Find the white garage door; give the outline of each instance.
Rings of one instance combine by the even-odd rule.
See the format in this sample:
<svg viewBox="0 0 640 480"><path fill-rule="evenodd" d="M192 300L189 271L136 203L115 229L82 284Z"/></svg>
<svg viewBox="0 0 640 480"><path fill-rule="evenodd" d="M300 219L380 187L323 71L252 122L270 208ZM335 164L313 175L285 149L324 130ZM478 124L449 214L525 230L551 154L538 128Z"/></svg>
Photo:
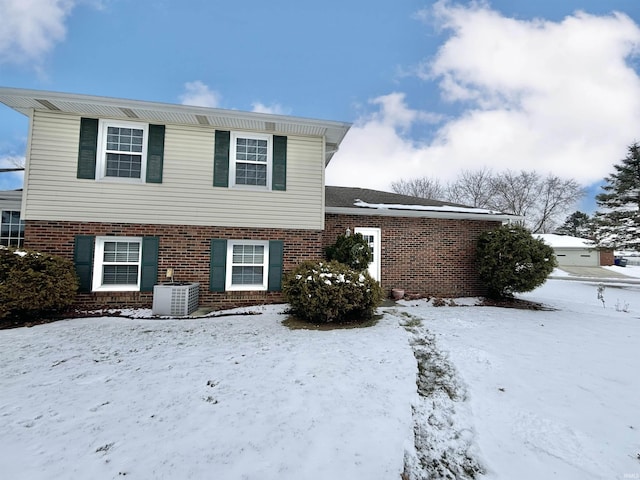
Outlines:
<svg viewBox="0 0 640 480"><path fill-rule="evenodd" d="M597 250L581 249L568 249L556 248L555 251L559 266L599 266L599 253Z"/></svg>

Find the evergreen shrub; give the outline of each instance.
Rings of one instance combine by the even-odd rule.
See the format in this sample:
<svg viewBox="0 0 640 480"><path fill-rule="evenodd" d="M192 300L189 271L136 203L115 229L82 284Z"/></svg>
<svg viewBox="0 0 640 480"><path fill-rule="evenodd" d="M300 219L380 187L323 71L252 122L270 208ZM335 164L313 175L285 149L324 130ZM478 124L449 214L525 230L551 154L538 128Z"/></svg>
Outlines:
<svg viewBox="0 0 640 480"><path fill-rule="evenodd" d="M283 292L286 300L290 305L293 313L299 318L315 323L343 322L356 321L372 317L383 296L381 287L368 273L355 270L346 265L336 261L324 262L318 262L309 261L301 264L286 276L283 283Z"/></svg>
<svg viewBox="0 0 640 480"><path fill-rule="evenodd" d="M504 225L494 230L485 232L480 235L477 246L477 258L480 277L487 287L489 297L498 299L512 297L514 293L530 291L543 284L557 263L552 247L546 244L542 240L534 238L528 230L518 225Z"/></svg>
<svg viewBox="0 0 640 480"><path fill-rule="evenodd" d="M325 252L328 260L334 260L347 265L353 269L360 271L366 270L373 259L373 254L369 244L360 232L349 235L342 235L338 237L335 244L326 248Z"/></svg>
<svg viewBox="0 0 640 480"><path fill-rule="evenodd" d="M64 310L73 303L78 287L78 282L73 263L67 259L51 255L30 251L17 250L10 248L0 248L0 320L9 320L26 321L33 320L42 315L52 315Z"/></svg>

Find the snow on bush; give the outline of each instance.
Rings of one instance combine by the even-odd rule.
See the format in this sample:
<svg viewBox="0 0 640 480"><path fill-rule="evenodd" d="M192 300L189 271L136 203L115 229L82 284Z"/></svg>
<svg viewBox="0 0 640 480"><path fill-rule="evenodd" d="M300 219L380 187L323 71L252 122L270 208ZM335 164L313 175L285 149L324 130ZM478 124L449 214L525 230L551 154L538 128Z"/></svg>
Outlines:
<svg viewBox="0 0 640 480"><path fill-rule="evenodd" d="M368 272L360 272L336 261L328 262L304 262L286 276L283 285L283 292L286 300L290 305L293 313L302 319L317 323L353 321L372 317L382 298L382 290L379 284L369 276Z"/></svg>

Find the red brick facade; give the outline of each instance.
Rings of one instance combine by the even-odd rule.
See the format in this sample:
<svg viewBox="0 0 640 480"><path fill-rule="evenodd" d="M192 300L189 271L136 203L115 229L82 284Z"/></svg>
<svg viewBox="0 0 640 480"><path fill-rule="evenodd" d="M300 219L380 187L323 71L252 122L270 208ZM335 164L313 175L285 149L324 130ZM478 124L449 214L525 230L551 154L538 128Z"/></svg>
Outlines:
<svg viewBox="0 0 640 480"><path fill-rule="evenodd" d="M164 282L166 269L170 267L175 269L175 280L181 282L200 282L200 305L218 308L227 308L284 301L280 292L209 292L210 254L210 239L284 240L284 272L289 271L302 261L323 258L324 247L335 242L336 238L348 228L352 231L357 227L373 227L381 229L381 285L388 295L393 287L404 289L406 293L427 296L453 297L482 295L486 292L478 277L475 265L475 247L478 236L485 231L499 226L500 222L378 216L361 216L326 214L325 231L307 230L259 229L193 226L150 225L37 221L25 221L25 248L60 255L73 260L75 235L154 236L159 237L158 282ZM78 294L78 306L96 308L151 307L153 292L94 292Z"/></svg>
<svg viewBox="0 0 640 480"><path fill-rule="evenodd" d="M599 251L600 262L600 266L609 266L614 265L614 253L613 249L607 248L600 248Z"/></svg>
<svg viewBox="0 0 640 480"><path fill-rule="evenodd" d="M226 308L269 303L278 303L283 301L281 293L259 291L218 293L209 291L210 239L284 240L284 272L290 270L302 261L322 258L322 232L317 230L254 229L192 226L151 225L34 221L25 221L25 248L62 256L73 260L75 235L159 236L158 281L164 282L166 269L172 266L175 270L175 282L200 282L200 305L218 308ZM94 292L78 294L78 305L92 308L115 307L150 307L152 303L152 292Z"/></svg>
<svg viewBox="0 0 640 480"><path fill-rule="evenodd" d="M479 280L475 263L475 251L477 239L481 233L498 227L501 222L382 216L358 216L329 214L325 215L325 231L322 242L325 246L334 243L336 238L348 228L352 231L357 227L381 228L381 285L388 295L392 288L404 289L407 294L447 297L480 296L486 294L486 289Z"/></svg>

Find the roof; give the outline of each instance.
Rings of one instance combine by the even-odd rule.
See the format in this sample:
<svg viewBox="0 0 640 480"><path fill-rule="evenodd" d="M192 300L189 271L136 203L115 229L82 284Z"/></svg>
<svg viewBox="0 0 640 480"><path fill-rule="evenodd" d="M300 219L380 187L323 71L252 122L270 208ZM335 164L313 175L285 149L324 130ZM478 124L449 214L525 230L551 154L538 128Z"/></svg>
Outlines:
<svg viewBox="0 0 640 480"><path fill-rule="evenodd" d="M84 116L113 118L127 120L139 120L169 124L208 125L223 128L238 130L265 131L283 135L323 136L325 140L325 166L330 161L350 127L350 123L262 113L163 103L95 96L3 87L0 87L0 102L25 115L29 116L32 110L70 113Z"/></svg>
<svg viewBox="0 0 640 480"><path fill-rule="evenodd" d="M521 220L522 217L495 211L435 200L375 190L360 188L327 186L325 197L325 213L331 213L357 215L373 215L437 218L465 219L498 221Z"/></svg>
<svg viewBox="0 0 640 480"><path fill-rule="evenodd" d="M565 235L551 234L535 234L536 237L542 240L553 248L572 248L576 249L595 248L596 246L594 242L590 240L582 238Z"/></svg>

